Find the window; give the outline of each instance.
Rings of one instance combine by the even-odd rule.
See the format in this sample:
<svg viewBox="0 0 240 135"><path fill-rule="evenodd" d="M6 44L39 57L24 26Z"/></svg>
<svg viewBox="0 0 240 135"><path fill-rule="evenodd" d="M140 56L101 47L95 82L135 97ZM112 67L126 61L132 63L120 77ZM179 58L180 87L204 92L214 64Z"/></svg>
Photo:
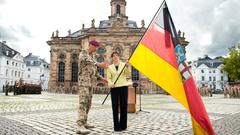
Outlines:
<svg viewBox="0 0 240 135"><path fill-rule="evenodd" d="M15 77L17 77L17 71L15 71Z"/></svg>
<svg viewBox="0 0 240 135"><path fill-rule="evenodd" d="M74 62L72 64L72 82L78 82L78 63Z"/></svg>
<svg viewBox="0 0 240 135"><path fill-rule="evenodd" d="M28 75L28 78L30 78L30 75Z"/></svg>
<svg viewBox="0 0 240 135"><path fill-rule="evenodd" d="M215 70L213 70L213 73L215 73Z"/></svg>
<svg viewBox="0 0 240 135"><path fill-rule="evenodd" d="M64 79L65 75L64 77L65 71L65 63L64 62L60 62L58 66L58 82L64 82Z"/></svg>
<svg viewBox="0 0 240 135"><path fill-rule="evenodd" d="M205 79L203 75L202 77L202 81L206 80Z"/></svg>
<svg viewBox="0 0 240 135"><path fill-rule="evenodd" d="M8 69L6 69L6 76L8 76Z"/></svg>
<svg viewBox="0 0 240 135"><path fill-rule="evenodd" d="M201 73L204 73L204 70L201 70Z"/></svg>
<svg viewBox="0 0 240 135"><path fill-rule="evenodd" d="M210 81L212 81L212 77L210 75L209 80Z"/></svg>
<svg viewBox="0 0 240 135"><path fill-rule="evenodd" d="M222 77L221 75L221 81L225 80L224 79L223 75Z"/></svg>
<svg viewBox="0 0 240 135"><path fill-rule="evenodd" d="M116 47L115 49L116 53L117 51L120 55L121 53L122 52L120 47Z"/></svg>
<svg viewBox="0 0 240 135"><path fill-rule="evenodd" d="M14 66L14 62L12 62L12 66Z"/></svg>
<svg viewBox="0 0 240 135"><path fill-rule="evenodd" d="M30 67L29 69L28 67L28 71L31 71Z"/></svg>
<svg viewBox="0 0 240 135"><path fill-rule="evenodd" d="M97 50L97 53L100 54L104 54L106 51L107 50L103 47L99 47Z"/></svg>
<svg viewBox="0 0 240 135"><path fill-rule="evenodd" d="M132 75L132 81L138 81L139 79L139 71L137 70L133 67L132 68L132 73L131 71Z"/></svg>
<svg viewBox="0 0 240 135"><path fill-rule="evenodd" d="M12 69L11 76L13 76L14 72Z"/></svg>
<svg viewBox="0 0 240 135"><path fill-rule="evenodd" d="M97 58L97 62L103 62L104 61L104 57L101 56Z"/></svg>
<svg viewBox="0 0 240 135"><path fill-rule="evenodd" d="M65 56L62 52L59 57L61 58L59 59L64 59L65 57Z"/></svg>
<svg viewBox="0 0 240 135"><path fill-rule="evenodd" d="M7 65L9 65L9 61L7 59Z"/></svg>
<svg viewBox="0 0 240 135"><path fill-rule="evenodd" d="M7 49L6 53L7 57L9 55L9 51Z"/></svg>
<svg viewBox="0 0 240 135"><path fill-rule="evenodd" d="M213 81L216 81L216 77L213 77Z"/></svg>
<svg viewBox="0 0 240 135"><path fill-rule="evenodd" d="M211 70L209 70L209 73L211 73Z"/></svg>
<svg viewBox="0 0 240 135"><path fill-rule="evenodd" d="M100 75L104 77L104 69L102 68L97 67L97 70Z"/></svg>
<svg viewBox="0 0 240 135"><path fill-rule="evenodd" d="M20 77L20 70L18 73L18 77Z"/></svg>
<svg viewBox="0 0 240 135"><path fill-rule="evenodd" d="M73 54L72 55L72 59L77 59L78 57L79 56L75 53Z"/></svg>
<svg viewBox="0 0 240 135"><path fill-rule="evenodd" d="M18 64L19 63L15 63L16 68Z"/></svg>
<svg viewBox="0 0 240 135"><path fill-rule="evenodd" d="M23 76L23 71L21 76L22 78Z"/></svg>
<svg viewBox="0 0 240 135"><path fill-rule="evenodd" d="M120 14L120 5L117 5L116 11L117 10L116 12L119 16Z"/></svg>
<svg viewBox="0 0 240 135"><path fill-rule="evenodd" d="M100 75L104 77L104 69L102 68L97 67L97 70ZM103 62L104 61L104 57L101 56L97 58L97 62Z"/></svg>

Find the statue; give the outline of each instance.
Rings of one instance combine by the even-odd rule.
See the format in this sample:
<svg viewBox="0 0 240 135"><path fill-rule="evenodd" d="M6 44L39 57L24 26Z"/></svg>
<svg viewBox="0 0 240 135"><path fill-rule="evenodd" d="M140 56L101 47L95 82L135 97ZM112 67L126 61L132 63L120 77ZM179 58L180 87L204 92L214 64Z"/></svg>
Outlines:
<svg viewBox="0 0 240 135"><path fill-rule="evenodd" d="M71 29L68 30L68 34L70 37L71 33Z"/></svg>
<svg viewBox="0 0 240 135"><path fill-rule="evenodd" d="M55 37L58 37L59 33L58 29L57 31L56 29L56 33Z"/></svg>
<svg viewBox="0 0 240 135"><path fill-rule="evenodd" d="M92 22L91 26L94 28L95 26L95 19L93 19Z"/></svg>
<svg viewBox="0 0 240 135"><path fill-rule="evenodd" d="M181 31L179 29L178 33L178 37L181 37Z"/></svg>
<svg viewBox="0 0 240 135"><path fill-rule="evenodd" d="M82 24L82 30L86 29L85 28L85 24Z"/></svg>
<svg viewBox="0 0 240 135"><path fill-rule="evenodd" d="M52 34L52 39L54 36L54 31Z"/></svg>
<svg viewBox="0 0 240 135"><path fill-rule="evenodd" d="M146 27L145 26L145 21L143 19L141 22L142 28Z"/></svg>

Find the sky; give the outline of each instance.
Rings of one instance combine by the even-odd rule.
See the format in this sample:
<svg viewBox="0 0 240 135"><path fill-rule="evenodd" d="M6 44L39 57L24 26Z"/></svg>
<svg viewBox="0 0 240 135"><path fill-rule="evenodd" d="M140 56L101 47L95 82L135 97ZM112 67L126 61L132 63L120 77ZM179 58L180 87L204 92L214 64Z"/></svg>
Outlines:
<svg viewBox="0 0 240 135"><path fill-rule="evenodd" d="M110 4L110 0L0 0L0 41L6 41L9 46L18 51L24 56L28 55L29 52L46 59L46 61L50 62L50 48L47 44L46 41L50 40L53 31L59 30L59 36L67 36L69 28L73 32L78 31L84 22L85 27L90 27L92 18L93 20L94 17L96 26L99 25L100 20L107 20L109 15L111 14ZM186 55L188 60L194 60L207 54L209 56L213 58L220 56L226 56L228 52L228 48L239 42L240 42L240 14L239 10L240 4L239 0L166 0L175 25L176 29L185 32L185 39L190 42L186 49L187 53ZM149 24L155 13L161 4L163 0L126 0L127 2L126 13L130 20L135 20L140 28L141 26L141 20L144 19L146 26Z"/></svg>

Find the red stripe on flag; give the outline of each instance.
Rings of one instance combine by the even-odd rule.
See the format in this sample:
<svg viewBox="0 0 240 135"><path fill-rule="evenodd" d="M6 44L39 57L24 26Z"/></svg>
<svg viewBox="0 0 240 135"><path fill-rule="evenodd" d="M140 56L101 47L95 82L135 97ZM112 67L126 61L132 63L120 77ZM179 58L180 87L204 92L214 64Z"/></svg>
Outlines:
<svg viewBox="0 0 240 135"><path fill-rule="evenodd" d="M171 36L169 32L166 31L154 24L152 24L149 28L141 42L143 44L148 48L151 50L156 54L173 66L174 68L178 69L178 66L175 53L174 46L172 42Z"/></svg>
<svg viewBox="0 0 240 135"><path fill-rule="evenodd" d="M208 115L206 111L203 103L201 99L197 89L194 82L193 78L192 77L190 78L184 82L184 87L186 94L187 99L188 101L189 109L191 114L194 118L205 131L208 132L209 135L215 135L215 133L213 129L210 121L208 117Z"/></svg>

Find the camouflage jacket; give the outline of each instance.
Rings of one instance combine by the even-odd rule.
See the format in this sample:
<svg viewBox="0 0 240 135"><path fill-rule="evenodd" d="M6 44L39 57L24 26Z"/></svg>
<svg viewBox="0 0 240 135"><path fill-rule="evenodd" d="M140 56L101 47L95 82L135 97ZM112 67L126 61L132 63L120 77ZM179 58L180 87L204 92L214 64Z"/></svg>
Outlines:
<svg viewBox="0 0 240 135"><path fill-rule="evenodd" d="M88 87L92 87L96 86L97 82L97 78L102 79L104 78L97 72L96 60L93 57L93 56L89 54L87 50L82 50L79 56L79 64L78 81L78 85L81 86Z"/></svg>

